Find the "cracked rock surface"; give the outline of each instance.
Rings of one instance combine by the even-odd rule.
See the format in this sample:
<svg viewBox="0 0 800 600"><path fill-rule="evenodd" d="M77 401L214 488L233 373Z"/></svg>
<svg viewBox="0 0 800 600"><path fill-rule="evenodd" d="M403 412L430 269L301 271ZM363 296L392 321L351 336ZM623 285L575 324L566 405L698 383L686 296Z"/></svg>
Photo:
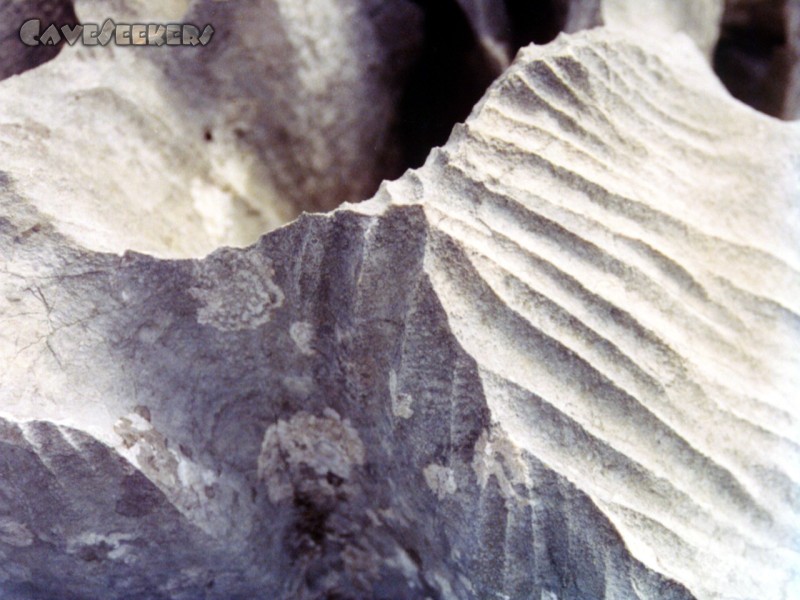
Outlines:
<svg viewBox="0 0 800 600"><path fill-rule="evenodd" d="M182 197L211 162L202 137L173 138L195 126L178 114L211 115L227 93L223 54L193 63L196 73L211 72L209 94L192 100L153 87L101 87L102 73L137 72L157 80L164 73L155 61L116 49L111 57L75 47L38 68L0 83L0 595L4 599L529 599L791 599L800 596L800 355L800 127L759 113L733 99L713 74L705 47L687 34L603 26L523 49L442 148L432 150L424 166L380 187L374 198L324 214L305 214L243 248L224 247L196 259L217 242ZM189 11L220 5L220 23L249 23L247 10L301 10L278 2L196 3ZM48 73L63 73L68 87L25 95ZM269 193L253 183L253 197L271 207ZM290 142L285 156L264 168L289 169ZM216 173L199 185L228 189ZM108 170L88 177L89 157ZM304 110L317 110L323 101L313 96ZM152 135L166 145L152 151Z"/></svg>

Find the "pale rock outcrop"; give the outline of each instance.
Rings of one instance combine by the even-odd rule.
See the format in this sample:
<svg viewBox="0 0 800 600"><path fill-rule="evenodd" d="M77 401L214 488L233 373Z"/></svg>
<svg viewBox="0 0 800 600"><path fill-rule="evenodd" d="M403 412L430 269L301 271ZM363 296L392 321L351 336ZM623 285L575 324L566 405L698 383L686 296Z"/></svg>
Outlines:
<svg viewBox="0 0 800 600"><path fill-rule="evenodd" d="M710 57L716 44L724 5L724 0L642 0L635 2L628 0L600 0L600 15L604 26L627 33L636 33L646 36L657 36L666 38L677 32L682 32L689 36L706 56Z"/></svg>
<svg viewBox="0 0 800 600"><path fill-rule="evenodd" d="M182 21L217 27L212 43L202 48L129 48L66 46L56 59L4 83L0 101L4 170L15 180L17 189L67 235L97 250L117 252L131 249L162 256L199 256L221 245L247 245L262 232L283 224L303 210L329 209L347 200L361 200L373 192L384 175L397 169L392 133L396 106L407 69L417 47L419 10L406 0L355 3L327 0L302 5L292 0L204 1L193 3ZM121 2L105 10L103 2L84 0L75 6L82 22L174 21L185 2ZM60 194L53 194L42 182L60 180Z"/></svg>
<svg viewBox="0 0 800 600"><path fill-rule="evenodd" d="M167 258L141 253L190 255L207 247L181 238L194 233L177 210L163 212L164 231L173 231L177 246L140 238L140 229L112 235L126 187L104 187L111 214L96 213L98 189L69 176L74 165L55 143L69 138L84 156L116 154L133 171L162 174L149 188L131 190L132 212L169 186L181 189L171 172L204 141L173 140L159 118L207 108L173 92L140 101L134 86L106 94L80 67L102 65L103 58L59 58L1 86L0 160L0 588L3 598L306 599L327 598L788 599L800 596L800 414L798 407L800 316L800 128L763 115L729 97L696 44L685 34L646 36L602 26L524 49L442 149L434 150L424 166L382 186L373 199L325 214L305 215L243 249L221 248L203 259ZM80 86L18 100L40 69L79 73ZM157 136L170 150L144 154L145 142ZM69 103L74 96L95 99L95 114ZM151 75L156 63L138 60L125 67ZM79 131L94 126L91 144Z"/></svg>

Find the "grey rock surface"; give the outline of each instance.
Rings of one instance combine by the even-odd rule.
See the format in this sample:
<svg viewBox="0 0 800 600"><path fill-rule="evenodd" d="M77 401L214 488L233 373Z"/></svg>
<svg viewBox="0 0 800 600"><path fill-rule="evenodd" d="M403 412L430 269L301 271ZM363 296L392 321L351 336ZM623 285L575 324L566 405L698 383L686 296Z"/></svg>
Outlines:
<svg viewBox="0 0 800 600"><path fill-rule="evenodd" d="M0 80L33 68L53 58L58 54L60 47L52 46L29 47L20 43L19 30L23 23L29 19L39 19L48 24L54 21L70 25L77 23L72 0L4 0L0 5Z"/></svg>
<svg viewBox="0 0 800 600"><path fill-rule="evenodd" d="M789 599L800 596L800 437L798 405L800 321L800 127L762 115L730 97L690 37L601 27L524 49L442 149L434 150L424 166L382 186L373 199L325 214L304 215L245 248L220 248L204 258L189 216L177 209L160 212L161 223L122 216L123 199L136 211L166 189L191 189L189 174L203 172L204 141L172 141L181 110L200 115L224 92L209 90L209 105L194 106L180 94L149 96L131 85L108 93L86 73L109 59L75 53L0 84L0 396L0 596L11 599L311 599L322 598ZM118 151L151 187L99 187L56 143L69 138L85 158ZM77 84L22 106L21 98L48 68L81 73ZM83 138L81 130L112 116L130 127L124 147L108 143L114 128ZM152 75L155 63L114 52L114 70ZM160 152L144 153L157 122L166 123ZM140 240L155 223L179 241ZM70 98L95 98L91 113Z"/></svg>
<svg viewBox="0 0 800 600"><path fill-rule="evenodd" d="M800 2L795 1L786 3L786 32L788 44L788 53L789 73L786 96L783 109L783 117L790 120L800 119Z"/></svg>

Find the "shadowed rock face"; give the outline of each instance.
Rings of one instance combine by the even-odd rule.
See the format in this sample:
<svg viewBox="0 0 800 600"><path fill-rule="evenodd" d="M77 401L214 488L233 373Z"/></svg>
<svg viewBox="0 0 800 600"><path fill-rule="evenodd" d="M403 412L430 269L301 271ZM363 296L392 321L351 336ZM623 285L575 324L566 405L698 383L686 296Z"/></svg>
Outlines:
<svg viewBox="0 0 800 600"><path fill-rule="evenodd" d="M800 115L800 4L795 0L770 0L759 2L748 0L728 0L722 25L722 34L715 55L715 68L723 81L734 96L763 112L786 120L797 119Z"/></svg>
<svg viewBox="0 0 800 600"><path fill-rule="evenodd" d="M30 19L41 19L43 23L56 22L67 25L75 25L77 21L72 0L5 0L0 6L0 80L29 70L54 58L60 52L61 46L43 46L31 47L23 45L19 38L19 30L23 23Z"/></svg>
<svg viewBox="0 0 800 600"><path fill-rule="evenodd" d="M482 598L586 599L792 598L800 594L798 375L800 336L798 214L800 130L754 111L729 97L691 37L661 28L657 34L605 26L523 49L443 147L366 202L299 218L245 248L220 248L204 258L184 258L212 244L180 209L161 212L161 231L172 232L176 246L115 224L125 204L143 225L161 186L179 189L203 170L206 142L174 143L169 115L202 113L235 88L190 103L181 89L160 95L121 84L105 92L80 64L155 74L179 65L182 58L143 59L124 54L63 57L0 86L0 190L0 596L4 598L157 599ZM55 142L66 139L104 168L121 163L143 181L155 173L149 189L87 185ZM24 105L21 98L47 68L75 74L75 86ZM108 143L116 122L132 125L123 146ZM196 63L194 73L220 73L213 59ZM101 131L89 145L79 131L91 124ZM167 144L145 154L150 133ZM250 10L275 10L280 3L251 3ZM229 6L218 21L243 17Z"/></svg>
<svg viewBox="0 0 800 600"><path fill-rule="evenodd" d="M531 43L542 44L550 42L562 31L571 33L602 26L629 32L636 31L656 36L673 33L680 31L692 38L701 50L709 56L717 41L720 20L724 4L723 0L642 0L638 2L622 0L458 0L471 22L478 38L490 54L506 64L520 48ZM749 4L740 0L732 0L731 4Z"/></svg>
<svg viewBox="0 0 800 600"><path fill-rule="evenodd" d="M25 553L9 553L5 589L24 598L58 594L97 598L115 597L214 598L401 598L484 597L498 591L518 597L549 590L561 595L602 594L614 578L612 597L629 598L635 585L661 597L689 598L683 587L649 570L629 554L610 522L578 487L545 463L512 444L489 410L479 367L453 336L438 295L423 267L430 229L422 207L394 207L378 218L350 212L304 218L246 251L216 253L201 263L156 261L142 256L75 255L64 260L46 277L57 284L19 293L19 303L66 307L64 295L77 298L88 314L50 313L55 323L77 323L43 341L47 375L34 366L31 376L59 396L58 422L86 425L105 445L69 426L27 421L16 409L49 412L46 395L34 398L26 383L6 373L5 409L14 415L3 451L10 461L3 488L11 496L9 532L24 531ZM282 300L266 319L244 317L232 328L225 300L246 297L252 306L260 306L277 289ZM249 280L248 264L272 273L267 292L243 289L221 276L224 267L239 281ZM15 246L20 260L50 244L40 231ZM15 508L34 496L47 518ZM104 397L100 413L84 400L89 393ZM52 522L73 514L78 516L51 533ZM219 274L217 289L209 289L203 274ZM114 302L113 312L102 316L97 301ZM82 350L64 342L80 338Z"/></svg>

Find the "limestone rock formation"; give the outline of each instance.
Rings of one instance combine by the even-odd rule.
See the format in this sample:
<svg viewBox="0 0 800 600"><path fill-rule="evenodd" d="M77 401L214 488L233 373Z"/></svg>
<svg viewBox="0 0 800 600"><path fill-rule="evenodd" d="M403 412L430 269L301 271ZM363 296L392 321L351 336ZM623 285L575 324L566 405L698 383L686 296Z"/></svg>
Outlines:
<svg viewBox="0 0 800 600"><path fill-rule="evenodd" d="M208 0L192 4L183 21L217 25L214 43L200 49L193 47L117 49L103 46L66 46L56 59L4 83L0 101L2 143L7 144L3 168L17 183L17 188L37 209L54 216L59 230L97 250L117 252L132 249L162 256L199 256L221 245L246 245L305 210L330 209L347 200L358 201L375 191L382 177L397 168L392 135L395 112L406 71L416 52L418 10L407 0L353 3L336 0L319 0L300 10L294 0L223 2ZM105 2L82 0L75 3L81 22L173 22L185 2L122 2L103 10ZM63 181L58 195L40 185L43 180Z"/></svg>
<svg viewBox="0 0 800 600"><path fill-rule="evenodd" d="M678 32L683 32L692 38L701 50L709 56L716 45L723 5L723 0L643 0L639 2L632 2L628 0L600 0L600 15L605 26L624 31L636 31L650 35L663 36Z"/></svg>
<svg viewBox="0 0 800 600"><path fill-rule="evenodd" d="M301 217L244 248L223 247L197 258L227 234L211 237L184 196L204 187L207 210L217 210L233 184L213 162L189 115L211 115L230 100L228 85L242 86L246 44L192 63L180 52L157 61L115 48L112 56L77 47L0 86L0 595L4 599L529 599L788 599L800 597L800 413L796 400L800 374L800 128L750 109L731 97L712 71L705 50L688 36L603 26L522 50L444 147L433 150L424 166L382 186L371 200ZM252 22L250 10L301 10L279 2L218 3L215 24ZM196 96L150 84L188 64L209 87ZM260 188L267 175L248 188L255 202L285 201L277 191ZM241 231L253 226L245 210L228 216ZM323 95L286 111L321 110ZM359 11L341 13L358 40ZM141 74L145 86L125 85L119 74ZM57 89L40 86L45 74L65 83ZM286 156L262 163L290 170ZM301 15L285 18L302 37ZM258 154L265 132L241 157ZM215 3L199 3L188 14L199 15ZM215 124L213 139L233 131Z"/></svg>

